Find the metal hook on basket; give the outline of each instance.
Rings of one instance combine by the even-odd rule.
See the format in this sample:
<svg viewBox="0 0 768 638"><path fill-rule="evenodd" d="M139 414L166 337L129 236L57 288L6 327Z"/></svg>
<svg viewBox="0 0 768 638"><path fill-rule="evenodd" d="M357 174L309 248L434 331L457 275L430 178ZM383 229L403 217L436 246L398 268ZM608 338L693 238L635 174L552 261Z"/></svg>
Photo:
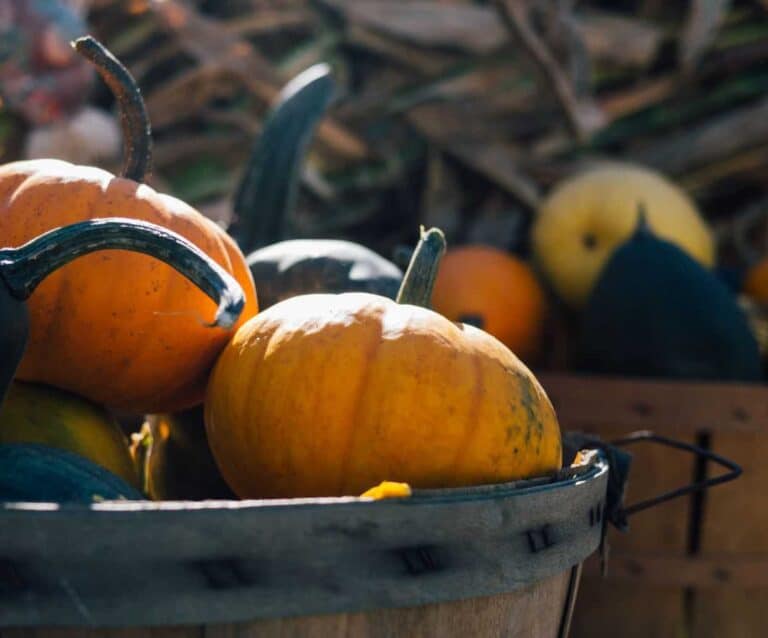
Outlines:
<svg viewBox="0 0 768 638"><path fill-rule="evenodd" d="M610 467L608 490L606 504L606 520L624 532L628 529L627 517L649 508L675 498L703 490L736 479L743 471L738 464L715 453L695 445L667 438L649 431L637 431L614 441L605 441L596 436L575 432L566 432L563 437L564 449L574 452L579 449L596 448L602 449L608 460ZM727 472L718 476L695 482L628 506L624 506L624 498L630 472L632 456L622 448L641 442L655 443L692 453L700 459L714 462L726 468Z"/></svg>
<svg viewBox="0 0 768 638"><path fill-rule="evenodd" d="M621 507L618 515L625 519L636 513L678 497L700 491L738 478L742 472L742 468L736 463L711 451L692 444L667 438L649 431L637 431L626 437L610 441L609 444L618 447L623 447L641 442L654 442L669 447L689 452L704 460L712 461L727 469L725 473L675 489L625 507Z"/></svg>

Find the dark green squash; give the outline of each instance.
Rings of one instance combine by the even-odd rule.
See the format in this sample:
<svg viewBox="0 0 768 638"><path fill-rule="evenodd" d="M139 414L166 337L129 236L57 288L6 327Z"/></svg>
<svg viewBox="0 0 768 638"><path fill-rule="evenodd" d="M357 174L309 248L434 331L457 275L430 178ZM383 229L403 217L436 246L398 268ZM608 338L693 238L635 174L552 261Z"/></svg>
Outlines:
<svg viewBox="0 0 768 638"><path fill-rule="evenodd" d="M312 292L371 292L394 298L402 279L402 270L363 245L349 241L326 239L285 239L293 234L289 219L298 186L300 168L312 135L332 98L334 86L329 67L320 63L298 75L283 90L276 104L268 116L241 181L234 203L235 220L230 230L245 254L256 284L260 308L264 309L288 297Z"/></svg>
<svg viewBox="0 0 768 638"><path fill-rule="evenodd" d="M144 500L143 495L122 479L86 458L62 449L38 444L17 443L0 445L0 501L15 502L91 503L104 500Z"/></svg>
<svg viewBox="0 0 768 638"><path fill-rule="evenodd" d="M604 268L588 302L583 320L579 365L582 371L631 376L707 380L758 381L763 377L759 349L746 318L735 297L717 276L704 268L675 245L654 235L641 213L637 228L632 237L616 250Z"/></svg>
<svg viewBox="0 0 768 638"><path fill-rule="evenodd" d="M149 254L169 264L194 283L219 305L213 325L229 327L235 323L244 305L244 294L238 283L222 268L190 242L174 232L147 222L120 218L103 218L81 222L49 231L18 247L0 249L0 318L4 327L0 334L0 398L4 398L23 355L29 331L29 319L25 301L49 274L78 257L98 250L113 249L127 250Z"/></svg>

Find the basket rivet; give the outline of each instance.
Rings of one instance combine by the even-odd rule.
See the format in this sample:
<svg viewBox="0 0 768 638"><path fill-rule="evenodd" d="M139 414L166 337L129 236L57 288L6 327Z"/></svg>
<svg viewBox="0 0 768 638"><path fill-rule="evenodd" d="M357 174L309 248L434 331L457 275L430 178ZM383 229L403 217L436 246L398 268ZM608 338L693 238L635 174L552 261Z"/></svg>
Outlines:
<svg viewBox="0 0 768 638"><path fill-rule="evenodd" d="M525 531L531 553L537 553L545 549L552 547L555 543L552 539L551 526L547 524L537 529Z"/></svg>
<svg viewBox="0 0 768 638"><path fill-rule="evenodd" d="M240 559L216 559L214 560L203 560L194 562L194 567L203 574L209 587L213 589L230 589L250 586L254 585L256 581L248 571Z"/></svg>
<svg viewBox="0 0 768 638"><path fill-rule="evenodd" d="M418 547L406 548L399 551L401 557L405 564L408 573L412 575L420 575L426 573L439 571L444 568L444 562L440 557L436 547L432 546L420 546Z"/></svg>

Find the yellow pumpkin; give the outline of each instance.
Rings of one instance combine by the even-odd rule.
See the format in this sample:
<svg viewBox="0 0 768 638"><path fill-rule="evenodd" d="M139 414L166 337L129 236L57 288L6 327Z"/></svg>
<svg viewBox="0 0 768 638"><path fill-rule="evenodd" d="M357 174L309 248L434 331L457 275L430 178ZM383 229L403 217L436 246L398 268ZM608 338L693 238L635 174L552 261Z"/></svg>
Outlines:
<svg viewBox="0 0 768 638"><path fill-rule="evenodd" d="M629 164L611 163L593 168L564 181L541 204L532 229L532 245L537 262L557 294L572 307L583 307L603 267L615 248L627 240L636 226L638 205L644 205L649 226L658 237L673 242L706 267L713 266L715 259L715 242L712 234L690 197L681 189L660 174L646 168Z"/></svg>
<svg viewBox="0 0 768 638"><path fill-rule="evenodd" d="M138 476L129 449L128 441L114 417L102 407L73 394L47 386L18 382L13 382L0 411L0 444L19 443L37 443L66 450L85 457L119 476L132 485L138 487Z"/></svg>
<svg viewBox="0 0 768 638"><path fill-rule="evenodd" d="M325 496L359 494L384 480L403 482L417 488L450 487L501 482L556 471L561 467L560 431L552 405L532 373L505 345L487 333L470 325L457 324L422 306L428 302L445 239L435 228L422 237L396 302L378 295L359 293L301 295L278 303L243 324L215 365L206 393L205 418L209 443L222 475L236 494L245 498Z"/></svg>

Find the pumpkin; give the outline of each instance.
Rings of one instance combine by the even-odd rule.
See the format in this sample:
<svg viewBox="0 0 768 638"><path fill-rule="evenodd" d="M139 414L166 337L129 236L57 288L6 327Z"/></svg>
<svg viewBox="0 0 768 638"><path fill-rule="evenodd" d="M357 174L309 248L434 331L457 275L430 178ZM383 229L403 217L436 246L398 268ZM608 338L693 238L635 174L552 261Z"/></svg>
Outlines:
<svg viewBox="0 0 768 638"><path fill-rule="evenodd" d="M356 291L371 292L395 298L403 275L398 267L366 247L354 242L335 239L285 239L292 234L288 218L297 192L300 167L313 132L331 99L334 87L329 67L320 63L301 73L286 85L264 123L263 129L242 177L234 202L235 221L229 230L247 255L247 261L259 292L260 307L266 308L288 297L311 292L335 292Z"/></svg>
<svg viewBox="0 0 768 638"><path fill-rule="evenodd" d="M210 451L200 408L193 409L175 414L148 415L139 434L134 436L132 450L142 478L143 490L152 500L197 500L219 498L232 498L233 494L221 476Z"/></svg>
<svg viewBox="0 0 768 638"><path fill-rule="evenodd" d="M160 411L180 409L201 403L208 374L219 352L234 332L223 325L212 329L205 323L212 310L210 299L168 266L146 256L119 252L107 252L86 257L61 269L41 285L29 300L31 333L29 343L18 371L19 379L53 385L126 412ZM77 49L94 61L120 100L127 139L125 178L118 178L103 170L54 160L17 161L0 167L0 234L5 245L18 246L48 230L92 218L116 216L148 221L175 231L194 244L235 277L246 296L241 322L257 312L256 292L242 253L222 229L181 201L140 184L149 159L149 127L141 98L127 71L92 38L77 40Z"/></svg>
<svg viewBox="0 0 768 638"><path fill-rule="evenodd" d="M526 362L538 353L545 316L545 295L531 267L522 260L494 247L479 245L468 245L447 251L440 266L431 302L435 310L452 320L475 325L493 335Z"/></svg>
<svg viewBox="0 0 768 638"><path fill-rule="evenodd" d="M0 445L0 502L45 502L90 503L106 500L144 500L142 494L122 479L86 458L63 449L37 444L16 443Z"/></svg>
<svg viewBox="0 0 768 638"><path fill-rule="evenodd" d="M115 418L104 408L70 393L47 386L16 382L11 385L0 412L0 444L15 443L37 443L66 450L80 455L105 468L135 487L139 486L138 476L130 453L128 441Z"/></svg>
<svg viewBox="0 0 768 638"><path fill-rule="evenodd" d="M649 169L629 164L609 163L589 169L562 182L540 205L532 229L532 245L537 263L556 293L572 307L583 308L602 269L616 248L630 238L634 229L638 201L645 205L649 225L660 238L673 242L704 266L710 268L715 262L715 245L713 236L692 200L681 189L661 175Z"/></svg>
<svg viewBox="0 0 768 638"><path fill-rule="evenodd" d="M557 471L561 464L561 438L555 413L542 387L525 365L498 340L474 326L454 323L423 306L428 303L444 241L441 231L434 229L422 236L398 296L399 303L370 293L314 294L297 296L270 307L245 323L222 353L211 375L204 405L208 440L222 475L236 494L244 498L329 496L359 494L383 481L404 482L415 488L450 487L505 481Z"/></svg>
<svg viewBox="0 0 768 638"><path fill-rule="evenodd" d="M581 337L580 368L589 372L651 377L708 380L759 381L763 375L758 345L736 297L716 275L703 267L675 244L657 237L641 215L634 233L611 257L595 287L585 311Z"/></svg>
<svg viewBox="0 0 768 638"><path fill-rule="evenodd" d="M195 246L177 234L153 224L130 219L109 218L84 221L50 231L16 248L0 248L0 318L3 328L0 338L0 406L22 362L28 342L36 340L35 325L31 323L26 301L50 274L77 258L99 250L116 249L141 252L161 259L185 276L219 304L215 319L208 327L213 330L220 326L228 330L235 324L245 304L243 291L231 276ZM83 364L75 359L67 372L74 377L88 373ZM106 300L101 312L106 315L114 312ZM55 349L60 343L55 339L50 337L51 348ZM78 282L74 280L69 284L77 289Z"/></svg>
<svg viewBox="0 0 768 638"><path fill-rule="evenodd" d="M768 258L759 260L755 263L747 270L742 286L742 290L748 297L761 304L768 304Z"/></svg>

